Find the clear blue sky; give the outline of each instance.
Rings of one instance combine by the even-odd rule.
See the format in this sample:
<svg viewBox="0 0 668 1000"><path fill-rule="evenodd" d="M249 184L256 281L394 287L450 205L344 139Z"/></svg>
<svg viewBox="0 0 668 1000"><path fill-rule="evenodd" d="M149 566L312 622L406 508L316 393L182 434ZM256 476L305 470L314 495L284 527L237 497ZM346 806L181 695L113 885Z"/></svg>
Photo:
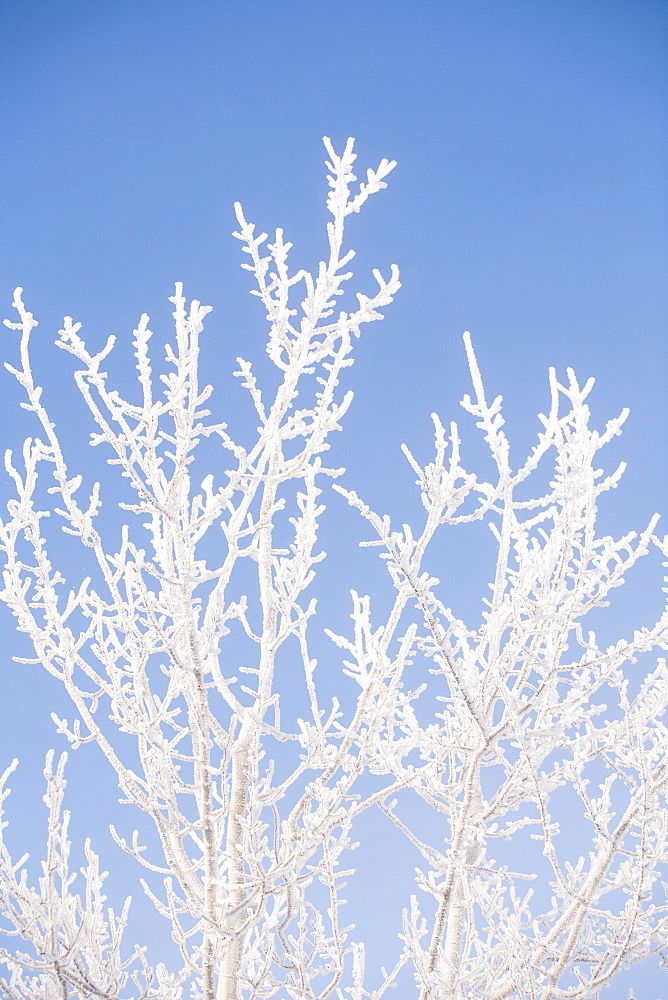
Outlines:
<svg viewBox="0 0 668 1000"><path fill-rule="evenodd" d="M668 5L657 0L59 0L0 0L0 296L7 316L13 288L19 283L40 323L39 377L54 384L53 411L66 434L77 440L79 419L64 388L68 363L47 347L66 313L81 321L91 340L128 335L144 310L166 331L174 280L185 281L186 294L213 305L206 359L211 380L236 402L230 373L236 356L262 357L264 325L239 262L232 203L238 199L261 229L284 226L299 264L314 266L324 251L324 133L339 146L355 135L362 170L385 156L399 161L388 186L350 226L349 244L357 249L355 289L371 288L370 268L400 264L404 286L383 324L368 328L349 379L357 395L335 462L349 466L348 483L378 508L401 520L415 510L414 488L398 446L404 440L421 455L429 453L431 411L466 421L456 404L468 387L460 333L470 328L490 392L506 398L509 433L522 451L536 431L535 413L546 405L547 366L598 377L592 406L600 424L628 405L632 415L608 462L628 459L627 481L610 500L605 522L617 533L642 526L654 510L666 510L667 305ZM48 721L20 750L29 777L15 797L28 817L39 813L41 791L28 790L54 737ZM0 745L2 762L33 718L48 719L47 691L32 682ZM18 396L7 375L0 390L0 428L10 445L32 430L14 407ZM641 625L645 605L657 603L640 589L622 616L625 626ZM485 578L457 581L462 601L473 607ZM341 588L365 589L363 564L352 583L333 557ZM641 1000L656 1000L664 977L636 985ZM7 656L11 653L11 622L1 620ZM10 673L12 692L27 682ZM5 334L4 358L14 347Z"/></svg>

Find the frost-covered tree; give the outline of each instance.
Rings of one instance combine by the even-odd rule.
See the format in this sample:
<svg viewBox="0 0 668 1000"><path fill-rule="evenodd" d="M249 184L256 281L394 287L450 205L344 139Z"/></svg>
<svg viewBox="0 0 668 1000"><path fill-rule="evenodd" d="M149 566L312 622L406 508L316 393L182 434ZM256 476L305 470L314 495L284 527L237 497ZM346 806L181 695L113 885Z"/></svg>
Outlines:
<svg viewBox="0 0 668 1000"><path fill-rule="evenodd" d="M174 294L175 339L167 345L165 365L151 360L149 319L143 315L134 333L139 387L133 402L109 387L103 367L114 341L92 354L69 317L56 343L76 360L75 382L96 424L91 440L125 479L124 528L103 522L99 484L82 501L83 476L71 471L31 370L29 343L35 321L16 290L20 360L9 368L22 387L38 436L27 438L20 463L8 451L4 462L16 489L0 529L5 564L2 598L34 646L34 659L62 684L72 702L72 718L53 718L73 749L96 742L116 774L123 800L154 826L152 838L111 829L117 845L146 870L143 886L181 954L180 966L170 969L121 939L129 913L107 910L99 859L87 842L80 874L71 868L63 754L46 758L48 841L39 879L0 843L1 993L12 1000L99 998L237 1000L381 997L392 984L419 1000L594 999L618 970L659 952L668 932L668 906L658 878L668 858L667 671L663 659L641 670L636 660L668 643L668 610L657 622L604 645L583 623L588 612L603 605L637 560L653 550L668 558L668 539L655 535L656 521L619 539L595 534L598 499L618 483L623 467L607 476L597 468L598 453L620 430L627 412L594 431L586 401L593 384L550 373L551 398L536 445L524 462L512 466L498 398L488 402L469 336L464 336L474 391L461 402L484 436L494 471L489 482L463 469L457 425L434 417L435 457L423 467L404 446L425 510L420 526L397 528L337 482L335 488L366 520L395 589L387 616L353 590L351 634L334 634L308 591L322 557L316 541L328 480L341 476L322 459L352 400L340 387L362 324L378 319L401 285L397 269L347 312L336 310L353 253L343 251L344 220L382 187L394 164L384 159L353 194L353 141L340 157L325 139L329 160L329 256L314 274L290 271L282 230L269 245L237 207L238 233L269 324L268 355L278 372L277 389L260 388L249 362L240 358L237 373L257 414L257 437L242 447L206 409L212 389L198 380L198 342L208 308ZM406 901L393 969L365 971L364 944L356 939L341 896L359 816L370 809L386 815L405 834L407 864L420 853L416 894ZM463 567L433 565L429 547L436 534L475 520L487 522L495 540L496 561L488 597L476 621L459 621L445 602ZM49 525L55 520L87 553L91 575L74 580L51 563ZM591 830L589 855L572 864L560 833L559 795L569 792L569 820ZM317 680L322 658L354 682L357 700L323 703ZM274 676L286 662L303 711L297 724L288 723ZM410 822L415 796L434 810L427 834Z"/></svg>

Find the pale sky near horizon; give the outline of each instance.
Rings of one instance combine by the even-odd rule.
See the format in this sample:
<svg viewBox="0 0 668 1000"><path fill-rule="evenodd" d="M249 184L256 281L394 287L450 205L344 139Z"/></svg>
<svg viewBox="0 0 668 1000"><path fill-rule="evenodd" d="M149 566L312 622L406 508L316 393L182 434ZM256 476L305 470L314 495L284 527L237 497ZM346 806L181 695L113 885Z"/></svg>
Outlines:
<svg viewBox="0 0 668 1000"><path fill-rule="evenodd" d="M347 483L374 506L402 522L420 504L399 446L403 440L423 458L431 453L431 412L467 423L457 402L469 388L461 334L470 329L490 395L503 394L510 440L525 452L537 432L536 412L547 408L547 367L597 378L591 409L601 427L625 405L632 410L623 435L609 448L608 468L628 460L626 479L604 507L605 528L617 534L644 527L654 510L666 511L667 305L668 3L652 0L96 0L0 0L0 294L9 317L13 288L22 284L26 303L38 318L36 368L60 427L74 445L84 439L79 413L64 387L71 365L50 346L66 313L83 322L85 334L100 342L113 331L133 375L128 339L144 310L166 340L174 281L184 281L186 295L213 305L204 359L224 413L226 393L234 408L238 399L231 375L236 357L263 358L263 313L248 295L232 207L237 199L260 230L283 226L297 264L314 268L324 252L325 133L342 149L349 134L357 138L359 176L385 156L399 162L383 190L349 226L348 245L358 250L351 290L373 289L372 269L400 265L403 287L383 322L366 329L349 380L356 397L332 462L348 466ZM0 765L20 755L27 776L12 798L28 829L43 810L39 777L46 747L58 744L48 717L52 689L11 667L7 689L21 699L0 740ZM2 447L34 432L7 373L0 388ZM647 571L618 615L620 627L631 630L657 607L656 575ZM653 965L638 981L627 975L602 996L621 1000L633 984L640 1000L660 1000L666 976ZM73 809L96 787L93 772L73 762ZM483 579L474 569L455 586L464 608L475 606ZM364 591L366 577L349 583L333 551L333 577L340 578L344 603L350 585ZM0 621L7 659L12 653L12 621L5 614ZM14 343L4 332L2 359L13 360Z"/></svg>

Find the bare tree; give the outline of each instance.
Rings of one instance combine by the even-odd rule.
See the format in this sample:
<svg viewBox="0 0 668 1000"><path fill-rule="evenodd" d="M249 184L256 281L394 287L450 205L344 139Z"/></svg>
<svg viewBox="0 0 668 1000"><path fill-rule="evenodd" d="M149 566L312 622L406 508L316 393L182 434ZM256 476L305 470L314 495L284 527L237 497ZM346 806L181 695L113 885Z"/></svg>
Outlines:
<svg viewBox="0 0 668 1000"><path fill-rule="evenodd" d="M238 233L269 322L268 354L279 373L276 391L260 390L250 363L240 358L237 374L256 408L257 438L243 447L205 409L213 389L198 382L198 342L208 308L174 294L175 341L167 345L165 373L153 372L146 314L133 333L140 393L136 403L109 388L102 367L114 344L92 354L68 316L56 344L77 359L76 384L98 427L90 442L106 449L129 489L120 541L100 515L100 486L81 502L82 476L71 473L31 369L28 343L35 321L16 291L21 362L12 368L42 435L25 441L22 467L7 452L6 467L17 488L0 531L5 561L3 599L34 646L35 658L66 688L74 719L53 718L72 748L96 742L116 774L124 798L154 824L156 848L111 829L117 844L148 871L143 884L182 955L179 971L151 964L140 944L124 952L121 939L129 914L107 911L98 857L87 842L81 878L69 868L68 814L63 808L65 755L46 758L48 841L42 876L32 885L24 858L14 861L3 841L0 876L6 974L0 992L12 1000L79 997L225 1000L379 998L398 981L421 1000L595 998L618 970L659 951L668 931L668 908L657 879L668 857L666 726L668 671L663 660L631 684L626 666L668 642L668 611L654 624L604 647L581 622L652 548L668 556L668 539L655 536L656 516L639 536L596 537L597 498L617 484L624 468L606 476L594 467L599 450L620 432L626 411L600 433L590 428L587 398L593 385L550 375L551 402L535 447L522 465L512 467L498 398L488 403L470 339L464 338L475 393L461 402L484 435L495 469L491 483L462 468L457 424L445 428L434 414L435 456L424 468L404 446L426 511L419 531L374 514L354 492L333 485L369 523L396 592L388 616L373 616L369 598L353 594L353 635L326 634L344 651L343 670L359 687L355 705L321 705L315 680L316 602L305 596L323 554L316 549L324 480L342 473L321 460L352 399L338 388L362 324L378 319L400 286L397 268L350 312L336 312L353 252L343 252L344 219L381 188L394 163L383 160L353 195L353 140L339 157L325 139L329 160L329 256L315 274L290 272L282 230L267 247L237 205ZM364 948L345 925L341 889L351 872L340 868L359 814L371 808L385 812L424 859L416 880L422 896L407 900L394 968L365 981ZM481 619L466 625L446 605L424 560L437 531L476 520L487 521L496 541L496 567ZM47 498L64 531L89 550L91 576L73 583L51 564L45 522ZM580 805L578 821L591 827L589 856L572 865L560 838L558 798L565 788ZM302 678L304 715L295 727L284 723L274 672L282 656ZM205 437L219 441L232 468L201 474L195 453ZM416 795L435 812L430 837L418 836L409 816ZM527 499L526 481L553 460L553 473L537 499ZM517 844L515 869L491 857L492 842ZM534 878L544 890L535 896L517 886ZM298 310L290 305L297 285L305 290Z"/></svg>

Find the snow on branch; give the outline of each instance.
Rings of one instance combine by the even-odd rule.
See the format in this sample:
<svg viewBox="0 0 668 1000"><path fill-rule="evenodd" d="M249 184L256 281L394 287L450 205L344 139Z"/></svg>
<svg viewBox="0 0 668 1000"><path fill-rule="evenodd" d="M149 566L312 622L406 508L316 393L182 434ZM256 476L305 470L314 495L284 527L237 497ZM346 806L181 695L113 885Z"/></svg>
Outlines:
<svg viewBox="0 0 668 1000"><path fill-rule="evenodd" d="M258 429L242 446L212 413L214 389L200 380L200 340L210 307L187 301L179 283L172 298L174 335L158 358L147 314L135 328L136 392L112 388L103 366L116 344L112 336L99 352L86 344L80 325L67 316L55 344L75 361L74 382L93 423L91 443L112 469L91 484L86 458L74 470L33 373L29 341L36 322L16 289L18 361L5 365L23 389L32 427L20 457L6 451L5 466L13 490L0 525L4 569L1 595L35 654L17 658L27 671L43 665L70 699L69 719L52 714L57 734L74 750L96 743L137 821L125 829L123 810L112 830L113 845L143 870L142 886L174 944L175 968L151 960L141 942L122 944L132 926L128 899L118 915L105 902L106 875L90 843L72 847L65 803L65 754L46 761L47 851L37 878L26 857L12 858L3 814L0 825L1 994L12 1000L98 997L108 1000L308 1000L382 998L395 985L420 1000L457 1000L464 997L593 1000L620 969L661 951L668 932L668 905L660 877L668 862L666 660L647 666L647 656L668 648L668 610L627 635L612 630L603 641L583 621L592 610L604 608L640 560L657 553L668 563L668 539L656 536L658 517L617 539L597 532L598 503L619 481L625 467L605 473L599 453L622 428L627 411L597 431L587 402L594 382L550 373L548 414L540 416L536 444L519 464L512 463L500 396L489 402L469 333L464 340L473 389L461 402L485 440L495 468L490 482L465 467L459 426L433 415L433 459L423 464L403 445L424 511L415 524L396 525L388 514L377 514L349 486L333 486L366 521L385 566L390 599L352 592L351 628L332 631L312 589L324 554L317 539L331 494L326 483L345 472L322 463L333 432L341 430L353 395L343 385L362 325L380 319L400 287L398 268L372 273L378 289L345 299L353 251L344 249L345 221L383 188L395 163L385 159L355 188L353 140L338 156L328 138L327 257L312 272L290 270L290 245L279 228L270 244L236 205L239 241L268 325L267 354L278 370L278 387L260 384L250 361L239 358L237 372ZM372 812L403 835L417 867L416 890L397 917L397 958L389 969L370 970L344 897L361 814ZM460 579L467 566L445 561L434 539L484 520L495 541L489 588L476 614L457 612ZM562 836L565 797L588 841L581 858L570 856ZM318 679L324 656L342 694L326 703ZM122 526L101 512L115 472ZM60 528L86 564L64 558ZM207 439L219 443L227 461L211 465ZM414 823L416 802L434 821ZM2 803L15 762L1 776ZM85 859L78 872L70 861L73 849ZM541 484L527 500L527 484L533 475Z"/></svg>

